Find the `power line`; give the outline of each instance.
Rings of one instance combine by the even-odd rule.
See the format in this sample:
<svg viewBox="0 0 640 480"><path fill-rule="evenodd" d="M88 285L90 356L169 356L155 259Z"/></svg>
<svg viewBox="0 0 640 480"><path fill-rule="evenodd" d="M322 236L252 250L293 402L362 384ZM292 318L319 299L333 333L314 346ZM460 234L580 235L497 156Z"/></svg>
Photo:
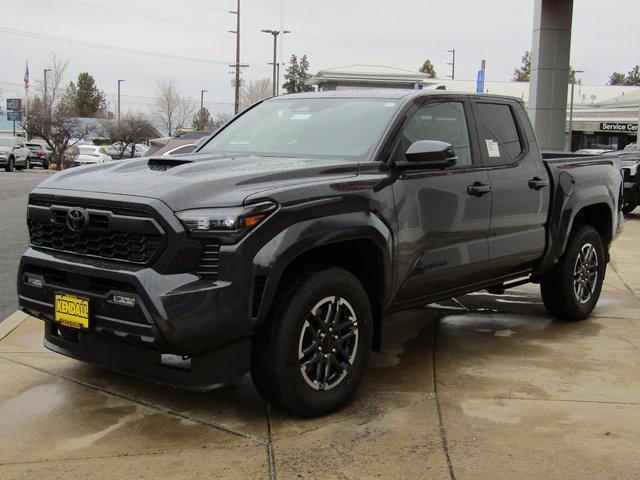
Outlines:
<svg viewBox="0 0 640 480"><path fill-rule="evenodd" d="M72 45L109 51L118 53L138 55L176 60L211 64L220 65L227 65L228 62L221 60L213 60L202 58L168 54L159 52L145 51L83 41L61 37L34 33L0 26L0 31L12 35L43 40L53 41Z"/></svg>

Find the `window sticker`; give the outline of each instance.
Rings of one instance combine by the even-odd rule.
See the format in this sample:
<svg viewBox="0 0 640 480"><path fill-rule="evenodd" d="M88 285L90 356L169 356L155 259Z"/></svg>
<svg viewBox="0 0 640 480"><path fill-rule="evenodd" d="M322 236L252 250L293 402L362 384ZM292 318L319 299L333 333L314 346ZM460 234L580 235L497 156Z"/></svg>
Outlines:
<svg viewBox="0 0 640 480"><path fill-rule="evenodd" d="M485 140L489 157L500 157L500 151L498 142L497 142L492 139L487 139Z"/></svg>

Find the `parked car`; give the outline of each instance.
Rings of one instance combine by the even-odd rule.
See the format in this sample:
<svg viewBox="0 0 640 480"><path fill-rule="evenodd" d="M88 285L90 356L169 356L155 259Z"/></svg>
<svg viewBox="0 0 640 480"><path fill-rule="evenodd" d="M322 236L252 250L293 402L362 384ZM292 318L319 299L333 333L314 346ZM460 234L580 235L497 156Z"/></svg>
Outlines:
<svg viewBox="0 0 640 480"><path fill-rule="evenodd" d="M5 170L9 173L15 169L18 170L29 168L30 162L29 156L30 152L25 145L23 139L16 137L0 137L0 166L4 166Z"/></svg>
<svg viewBox="0 0 640 480"><path fill-rule="evenodd" d="M51 149L45 141L36 139L32 139L24 143L30 152L29 159L30 157L30 168L33 168L35 166L39 166L45 169L49 168L51 160Z"/></svg>
<svg viewBox="0 0 640 480"><path fill-rule="evenodd" d="M539 283L544 304L551 316L580 321L591 314L601 292L612 241L622 228L620 161L615 157L594 156L547 159L541 154L522 101L506 97L419 90L390 92L327 92L288 95L265 100L242 113L211 137L193 156L151 157L97 167L66 171L46 179L30 193L27 215L31 246L21 259L18 277L19 307L45 322L44 346L56 352L130 374L193 389L207 389L250 372L259 391L267 401L296 414L314 416L334 411L347 401L363 378L370 350L384 346L383 327L387 314L487 288L494 295L528 282Z"/></svg>
<svg viewBox="0 0 640 480"><path fill-rule="evenodd" d="M623 212L628 215L640 205L640 150L634 149L626 149L618 157L621 162L624 176L624 199Z"/></svg>
<svg viewBox="0 0 640 480"><path fill-rule="evenodd" d="M78 152L73 161L73 166L81 166L102 163L112 160L111 156L108 155L104 147L92 145L79 145L77 148Z"/></svg>
<svg viewBox="0 0 640 480"><path fill-rule="evenodd" d="M147 151L149 147L143 144L135 144L135 150L131 144L124 146L117 143L112 145L105 147L106 153L112 157L112 159L117 159L138 158L144 156Z"/></svg>

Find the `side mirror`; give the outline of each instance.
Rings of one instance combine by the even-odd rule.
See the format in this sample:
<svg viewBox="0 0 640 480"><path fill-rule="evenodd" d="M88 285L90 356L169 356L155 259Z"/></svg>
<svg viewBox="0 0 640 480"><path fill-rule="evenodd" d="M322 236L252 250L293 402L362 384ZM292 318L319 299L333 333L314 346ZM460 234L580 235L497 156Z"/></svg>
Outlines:
<svg viewBox="0 0 640 480"><path fill-rule="evenodd" d="M455 165L457 161L457 157L453 148L449 143L433 140L421 140L412 143L404 155L409 163L423 163L422 167L435 169L440 168L447 168Z"/></svg>

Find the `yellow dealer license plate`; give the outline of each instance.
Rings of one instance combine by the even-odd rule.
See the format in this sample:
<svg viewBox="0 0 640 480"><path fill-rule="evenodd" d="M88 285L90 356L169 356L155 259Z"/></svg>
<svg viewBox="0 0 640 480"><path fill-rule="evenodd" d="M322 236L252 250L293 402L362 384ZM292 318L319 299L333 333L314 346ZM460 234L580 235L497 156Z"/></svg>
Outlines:
<svg viewBox="0 0 640 480"><path fill-rule="evenodd" d="M55 320L62 325L78 329L89 329L89 304L88 300L79 298L71 295L59 294L55 294Z"/></svg>

